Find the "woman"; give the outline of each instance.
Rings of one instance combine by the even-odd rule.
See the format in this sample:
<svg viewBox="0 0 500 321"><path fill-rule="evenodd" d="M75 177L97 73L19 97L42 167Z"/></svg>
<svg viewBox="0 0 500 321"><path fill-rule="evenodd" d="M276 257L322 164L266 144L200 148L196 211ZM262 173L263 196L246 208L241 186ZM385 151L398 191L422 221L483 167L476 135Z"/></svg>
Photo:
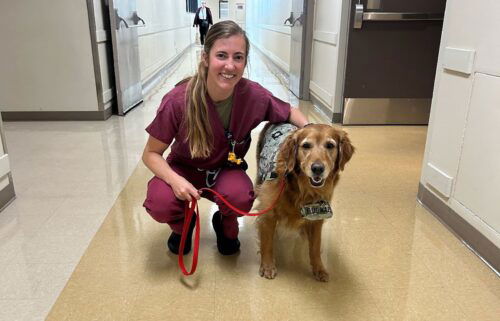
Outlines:
<svg viewBox="0 0 500 321"><path fill-rule="evenodd" d="M183 81L165 95L154 120L146 129L150 135L142 157L144 163L155 175L148 184L147 197L143 205L150 215L159 222L169 224L172 231L167 243L169 251L178 254L184 218L185 200L200 199L199 188L209 187L219 192L232 204L243 211L250 211L254 200L253 186L251 180L245 172L246 164L242 161L250 145L250 132L263 121L269 121L274 123L287 121L299 127L306 125L308 121L299 110L273 96L270 92L258 84L242 77L249 53L249 42L243 30L233 21L224 21L214 24L207 35L197 73L187 81ZM208 193L202 196L215 202L219 208L212 218L213 227L216 233L218 251L224 255L231 255L239 250L237 215L226 206L216 197ZM194 220L190 227L184 253L189 253L191 246L191 236L194 226ZM166 162L162 155L171 144L171 150Z"/></svg>

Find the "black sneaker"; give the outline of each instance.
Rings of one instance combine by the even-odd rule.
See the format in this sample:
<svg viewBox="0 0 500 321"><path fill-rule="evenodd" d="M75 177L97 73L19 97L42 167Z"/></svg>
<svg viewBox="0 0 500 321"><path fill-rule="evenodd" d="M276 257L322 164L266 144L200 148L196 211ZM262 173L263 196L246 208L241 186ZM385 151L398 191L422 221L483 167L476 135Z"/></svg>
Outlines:
<svg viewBox="0 0 500 321"><path fill-rule="evenodd" d="M234 239L230 239L224 236L223 232L222 221L222 214L218 211L213 214L212 220L212 224L217 237L217 247L219 252L223 255L230 255L234 254L238 252L240 248L240 243L238 238Z"/></svg>
<svg viewBox="0 0 500 321"><path fill-rule="evenodd" d="M172 232L167 242L167 246L169 250L173 253L177 255L179 254L179 250L181 239L181 235L174 232ZM196 220L196 216L193 215L188 233L186 240L185 245L183 252L183 256L189 253L191 249L192 238L192 234L195 226Z"/></svg>

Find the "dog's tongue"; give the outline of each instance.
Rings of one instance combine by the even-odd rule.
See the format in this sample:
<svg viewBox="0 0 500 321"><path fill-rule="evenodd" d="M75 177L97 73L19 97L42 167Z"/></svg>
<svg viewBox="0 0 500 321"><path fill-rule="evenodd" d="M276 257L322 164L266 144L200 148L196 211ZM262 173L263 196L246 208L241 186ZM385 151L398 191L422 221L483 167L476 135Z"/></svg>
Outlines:
<svg viewBox="0 0 500 321"><path fill-rule="evenodd" d="M323 179L320 177L312 177L314 178L310 178L310 181L311 185L316 186L321 186L323 183Z"/></svg>

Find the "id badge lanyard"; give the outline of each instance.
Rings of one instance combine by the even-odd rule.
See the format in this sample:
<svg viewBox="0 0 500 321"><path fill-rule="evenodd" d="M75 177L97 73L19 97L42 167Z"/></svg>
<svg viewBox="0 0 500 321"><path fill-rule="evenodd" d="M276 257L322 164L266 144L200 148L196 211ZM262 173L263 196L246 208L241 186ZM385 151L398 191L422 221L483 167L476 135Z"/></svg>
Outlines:
<svg viewBox="0 0 500 321"><path fill-rule="evenodd" d="M237 157L236 153L235 152L235 148L237 143L233 136L233 135L230 131L226 131L226 137L229 143L229 151L228 155L227 160L230 166L233 165L240 166L244 166L245 163L243 159ZM245 141L241 142L244 143L244 142Z"/></svg>

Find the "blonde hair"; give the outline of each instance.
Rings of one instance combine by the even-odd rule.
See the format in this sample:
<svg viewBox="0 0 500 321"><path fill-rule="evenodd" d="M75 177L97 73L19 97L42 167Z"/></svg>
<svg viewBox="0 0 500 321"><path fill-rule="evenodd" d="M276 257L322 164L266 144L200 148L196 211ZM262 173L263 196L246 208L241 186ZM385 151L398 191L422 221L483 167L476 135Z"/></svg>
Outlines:
<svg viewBox="0 0 500 321"><path fill-rule="evenodd" d="M187 132L186 139L189 143L190 154L192 158L206 158L210 156L214 145L214 138L208 112L208 106L206 97L207 93L207 83L208 67L204 65L204 61L200 61L198 65L198 69L195 75L189 79L186 92L186 116L184 119L184 124ZM249 51L249 41L244 31L239 25L232 21L222 21L213 25L206 36L203 50L208 60L210 51L216 40L223 38L228 38L235 35L242 35L246 43L245 61L246 63Z"/></svg>

